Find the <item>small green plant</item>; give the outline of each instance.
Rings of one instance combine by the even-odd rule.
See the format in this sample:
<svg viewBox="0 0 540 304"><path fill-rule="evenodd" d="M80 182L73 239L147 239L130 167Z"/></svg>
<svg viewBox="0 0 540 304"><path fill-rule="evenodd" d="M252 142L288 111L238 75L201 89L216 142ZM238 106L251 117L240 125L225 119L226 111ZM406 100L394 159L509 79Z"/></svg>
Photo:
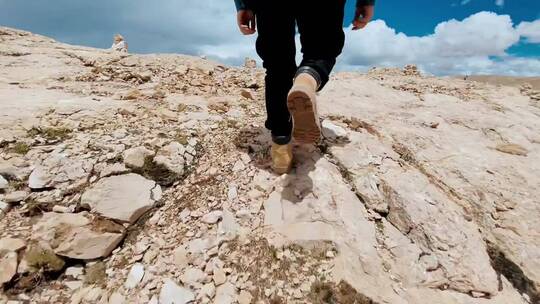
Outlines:
<svg viewBox="0 0 540 304"><path fill-rule="evenodd" d="M98 262L94 264L93 265L86 268L86 274L85 278L84 283L91 285L92 284L100 285L105 283L107 278L106 271L106 267L104 263L102 262Z"/></svg>
<svg viewBox="0 0 540 304"><path fill-rule="evenodd" d="M23 142L16 142L10 150L13 153L24 155L28 153L30 150L30 146L27 144Z"/></svg>
<svg viewBox="0 0 540 304"><path fill-rule="evenodd" d="M62 127L48 127L46 128L32 128L32 129L28 131L28 135L31 137L41 136L46 139L49 140L63 140L67 139L71 137L72 130L68 128Z"/></svg>
<svg viewBox="0 0 540 304"><path fill-rule="evenodd" d="M28 263L28 266L37 272L58 272L62 270L66 263L51 250L42 248L38 246L34 246L28 250L25 257Z"/></svg>

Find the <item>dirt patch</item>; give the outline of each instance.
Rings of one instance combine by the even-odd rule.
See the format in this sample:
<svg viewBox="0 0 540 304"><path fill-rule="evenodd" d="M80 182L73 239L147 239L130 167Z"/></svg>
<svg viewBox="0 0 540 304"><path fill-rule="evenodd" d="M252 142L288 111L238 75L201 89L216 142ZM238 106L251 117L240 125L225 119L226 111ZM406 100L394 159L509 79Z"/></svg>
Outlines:
<svg viewBox="0 0 540 304"><path fill-rule="evenodd" d="M308 298L310 303L317 304L345 304L343 303L352 304L376 304L378 303L359 293L349 284L344 281L342 281L338 284L317 281L313 284Z"/></svg>

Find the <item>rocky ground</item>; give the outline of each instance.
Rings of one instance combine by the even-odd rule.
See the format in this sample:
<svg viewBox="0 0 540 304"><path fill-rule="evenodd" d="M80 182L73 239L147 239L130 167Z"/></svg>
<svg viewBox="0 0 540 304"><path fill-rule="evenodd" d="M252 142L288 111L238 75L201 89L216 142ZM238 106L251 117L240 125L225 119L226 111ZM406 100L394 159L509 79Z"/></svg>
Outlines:
<svg viewBox="0 0 540 304"><path fill-rule="evenodd" d="M269 168L268 135L264 129L263 72L248 61L244 68L232 68L200 58L171 55L131 55L62 44L42 36L0 27L0 281L0 303L453 303L540 303L540 93L531 86L496 86L455 79L440 79L420 75L415 68L373 70L366 74L338 73L319 98L325 138L317 147L296 146L296 166L291 174L276 177Z"/></svg>

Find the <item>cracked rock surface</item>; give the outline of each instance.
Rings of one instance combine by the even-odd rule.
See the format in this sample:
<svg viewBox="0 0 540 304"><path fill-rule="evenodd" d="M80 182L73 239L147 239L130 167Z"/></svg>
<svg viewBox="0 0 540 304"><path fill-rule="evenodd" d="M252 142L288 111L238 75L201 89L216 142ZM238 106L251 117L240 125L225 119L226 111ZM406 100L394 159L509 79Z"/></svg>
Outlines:
<svg viewBox="0 0 540 304"><path fill-rule="evenodd" d="M269 165L269 136L264 127L264 72L247 59L245 67L229 67L204 59L178 55L136 55L68 45L23 31L0 27L0 303L370 303L513 304L540 303L540 105L537 92L531 85L509 87L454 79L422 76L414 66L397 69L375 69L365 74L338 72L318 98L324 138L317 146L295 146L295 163L291 174L275 176Z"/></svg>

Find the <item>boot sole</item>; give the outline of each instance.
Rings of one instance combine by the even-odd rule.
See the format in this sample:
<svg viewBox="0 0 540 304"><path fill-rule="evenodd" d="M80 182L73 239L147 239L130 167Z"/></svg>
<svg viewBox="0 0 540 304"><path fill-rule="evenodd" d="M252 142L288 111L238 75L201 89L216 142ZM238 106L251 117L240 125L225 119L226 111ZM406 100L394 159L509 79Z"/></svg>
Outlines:
<svg viewBox="0 0 540 304"><path fill-rule="evenodd" d="M321 132L320 125L316 111L315 98L316 98L314 94L310 93L308 89L304 89L300 87L296 87L291 90L288 96L287 105L290 113L293 119L293 137L298 143L309 144L315 143L320 140Z"/></svg>

